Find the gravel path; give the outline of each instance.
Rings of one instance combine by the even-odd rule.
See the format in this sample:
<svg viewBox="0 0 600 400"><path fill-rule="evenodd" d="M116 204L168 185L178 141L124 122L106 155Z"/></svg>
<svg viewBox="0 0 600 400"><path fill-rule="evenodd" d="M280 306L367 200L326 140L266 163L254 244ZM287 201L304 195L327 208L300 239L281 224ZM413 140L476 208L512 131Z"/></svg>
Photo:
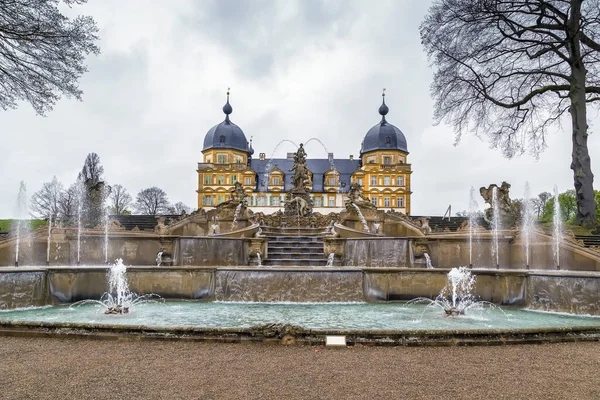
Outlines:
<svg viewBox="0 0 600 400"><path fill-rule="evenodd" d="M358 347L337 349L319 347L254 344L216 344L191 342L139 341L104 341L75 339L0 337L0 398L7 399L410 399L600 399L600 342L583 343L490 347Z"/></svg>

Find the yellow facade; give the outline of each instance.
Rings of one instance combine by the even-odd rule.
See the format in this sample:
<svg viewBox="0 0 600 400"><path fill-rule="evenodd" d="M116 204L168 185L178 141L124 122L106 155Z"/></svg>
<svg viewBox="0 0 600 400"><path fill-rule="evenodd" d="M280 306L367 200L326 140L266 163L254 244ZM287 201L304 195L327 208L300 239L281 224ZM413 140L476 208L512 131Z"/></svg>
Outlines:
<svg viewBox="0 0 600 400"><path fill-rule="evenodd" d="M362 154L362 168L356 171L352 176L352 181L360 184L363 189L363 195L372 200L377 207L386 209L388 208L397 209L406 214L410 214L411 202L410 198L412 193L410 189L411 177L412 172L411 165L407 163L407 153L397 150L378 150Z"/></svg>
<svg viewBox="0 0 600 400"><path fill-rule="evenodd" d="M250 198L250 206L255 207L282 207L286 195L284 187L285 172L276 167L269 172L267 192L255 192L258 176L248 165L248 155L241 151L226 149L211 149L203 152L205 163L198 163L198 208L214 207L218 204L229 199L234 184L240 181ZM364 196L372 200L379 209L395 209L410 215L411 203L411 165L407 163L407 153L397 150L378 150L362 154L362 166L352 174L351 181L362 186ZM343 195L339 193L340 177L336 170L329 170L324 175L323 192L311 193L315 208L344 208Z"/></svg>

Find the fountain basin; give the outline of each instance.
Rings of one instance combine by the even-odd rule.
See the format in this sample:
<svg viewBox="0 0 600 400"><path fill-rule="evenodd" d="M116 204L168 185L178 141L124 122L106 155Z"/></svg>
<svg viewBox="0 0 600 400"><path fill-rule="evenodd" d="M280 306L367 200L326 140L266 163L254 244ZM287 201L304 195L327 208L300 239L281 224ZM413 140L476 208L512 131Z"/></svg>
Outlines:
<svg viewBox="0 0 600 400"><path fill-rule="evenodd" d="M296 343L323 344L326 335L346 335L349 344L410 345L500 344L511 343L534 343L554 341L600 340L600 318L534 312L515 308L489 309L448 319L441 310L415 304L393 303L381 304L359 303L278 303L186 302L177 301L164 303L146 303L139 305L127 315L116 316L103 314L102 308L86 305L78 307L60 306L6 311L0 312L0 334L41 335L45 336L78 335L106 338L161 338L193 340L242 341L279 341L290 335Z"/></svg>

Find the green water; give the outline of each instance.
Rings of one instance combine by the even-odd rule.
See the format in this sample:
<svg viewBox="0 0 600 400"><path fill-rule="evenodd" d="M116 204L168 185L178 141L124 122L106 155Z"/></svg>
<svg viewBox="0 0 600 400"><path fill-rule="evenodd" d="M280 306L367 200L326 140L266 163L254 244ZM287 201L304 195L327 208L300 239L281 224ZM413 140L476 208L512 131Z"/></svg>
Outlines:
<svg viewBox="0 0 600 400"><path fill-rule="evenodd" d="M421 304L390 303L386 304L358 303L261 303L179 302L150 303L138 304L126 315L104 315L102 306L94 305L86 305L75 307L59 306L0 311L0 320L42 322L60 322L159 326L230 327L250 327L256 325L270 323L287 323L315 329L408 330L491 329L543 328L580 326L600 326L600 318L535 312L526 310L507 308L486 308L482 310L472 310L466 315L458 317L445 317L439 308L427 308Z"/></svg>

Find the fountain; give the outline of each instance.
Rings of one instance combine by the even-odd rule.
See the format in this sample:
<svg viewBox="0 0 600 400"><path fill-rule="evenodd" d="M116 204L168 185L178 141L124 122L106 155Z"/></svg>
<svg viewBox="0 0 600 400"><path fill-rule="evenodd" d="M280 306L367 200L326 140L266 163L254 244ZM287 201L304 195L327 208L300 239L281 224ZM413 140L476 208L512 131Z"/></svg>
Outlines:
<svg viewBox="0 0 600 400"><path fill-rule="evenodd" d="M363 231L367 232L371 232L370 231L367 220L366 219L362 213L358 205L354 203L352 203L352 205L356 210L362 224L363 230Z"/></svg>
<svg viewBox="0 0 600 400"><path fill-rule="evenodd" d="M428 253L426 252L424 252L423 255L425 259L426 263L426 268L431 269L433 269L434 268L432 264L431 259Z"/></svg>
<svg viewBox="0 0 600 400"><path fill-rule="evenodd" d="M81 237L81 223L82 211L84 195L84 185L80 178L77 185L77 245L77 265L80 265Z"/></svg>
<svg viewBox="0 0 600 400"><path fill-rule="evenodd" d="M117 259L114 264L110 265L108 272L108 291L103 294L99 300L87 299L73 303L70 308L78 307L83 305L90 304L100 305L103 309L103 313L109 315L119 315L128 314L131 310L133 306L146 302L156 301L152 299L161 299L161 297L155 294L148 294L140 296L130 291L127 281L127 269L122 259Z"/></svg>
<svg viewBox="0 0 600 400"><path fill-rule="evenodd" d="M243 202L240 202L236 207L234 212L233 219L232 223L231 228L232 231L236 229L237 228L239 215L241 211L243 206Z"/></svg>
<svg viewBox="0 0 600 400"><path fill-rule="evenodd" d="M157 254L156 261L156 266L160 266L162 262L162 259L163 251L159 251Z"/></svg>
<svg viewBox="0 0 600 400"><path fill-rule="evenodd" d="M284 143L284 142L288 142L292 144L297 150L298 146L292 141L287 139L283 139L276 145L271 154L271 158L267 161L263 175L262 183L265 188L265 190L268 190L269 177L269 173L272 167L272 163L275 156L275 154L280 145Z"/></svg>
<svg viewBox="0 0 600 400"><path fill-rule="evenodd" d="M335 254L334 253L330 253L328 257L326 266L329 267L333 267L334 265L335 258Z"/></svg>
<svg viewBox="0 0 600 400"><path fill-rule="evenodd" d="M257 261L257 265L258 267L262 267L262 259L261 254L262 253L258 252L256 254Z"/></svg>
<svg viewBox="0 0 600 400"><path fill-rule="evenodd" d="M333 174L337 175L337 171L334 160L331 154L321 140L315 137L313 137L306 141L305 145L304 146L308 145L311 141L315 141L319 143L325 151L327 155L330 166L330 169L335 173ZM338 194L341 190L341 185L338 189Z"/></svg>
<svg viewBox="0 0 600 400"><path fill-rule="evenodd" d="M475 198L475 190L472 185L470 190L469 211L469 265L473 267L473 242L474 230L477 223L476 218L478 205Z"/></svg>
<svg viewBox="0 0 600 400"><path fill-rule="evenodd" d="M522 224L521 228L524 241L525 255L526 262L525 264L527 269L531 268L530 267L530 246L531 236L533 232L535 220L535 213L533 201L530 194L530 187L528 182L525 182L525 188L524 199L522 205Z"/></svg>
<svg viewBox="0 0 600 400"><path fill-rule="evenodd" d="M408 304L419 303L426 303L427 305L423 313L433 306L443 310L445 316L452 317L463 316L467 310L476 309L481 310L486 306L493 308L497 308L494 304L484 301L478 301L472 293L476 278L467 267L456 267L451 269L447 276L447 283L435 300L424 298L419 298L409 301Z"/></svg>
<svg viewBox="0 0 600 400"><path fill-rule="evenodd" d="M560 270L560 246L562 239L562 218L559 199L558 187L555 184L554 189L554 202L553 225L553 251L556 268Z"/></svg>
<svg viewBox="0 0 600 400"><path fill-rule="evenodd" d="M496 268L499 268L499 241L500 219L500 213L498 199L498 188L494 185L492 195L492 208L493 212L492 225L493 240L492 251L492 258L495 258L496 264Z"/></svg>
<svg viewBox="0 0 600 400"><path fill-rule="evenodd" d="M52 215L50 215L48 221L47 240L46 259L46 265L49 266L50 264L50 251L51 243L52 223Z"/></svg>
<svg viewBox="0 0 600 400"><path fill-rule="evenodd" d="M294 173L293 178L293 188L287 193L286 200L284 204L284 214L289 217L297 217L299 222L300 217L305 217L312 214L313 207L313 203L307 187L309 182L308 168L306 167L307 156L302 143L298 146L298 150L294 155L294 164L291 170Z"/></svg>
<svg viewBox="0 0 600 400"><path fill-rule="evenodd" d="M27 200L26 187L25 183L21 180L20 187L17 199L17 203L16 212L17 216L16 237L15 260L15 267L19 267L19 259L22 231L24 228L24 220L27 215Z"/></svg>

